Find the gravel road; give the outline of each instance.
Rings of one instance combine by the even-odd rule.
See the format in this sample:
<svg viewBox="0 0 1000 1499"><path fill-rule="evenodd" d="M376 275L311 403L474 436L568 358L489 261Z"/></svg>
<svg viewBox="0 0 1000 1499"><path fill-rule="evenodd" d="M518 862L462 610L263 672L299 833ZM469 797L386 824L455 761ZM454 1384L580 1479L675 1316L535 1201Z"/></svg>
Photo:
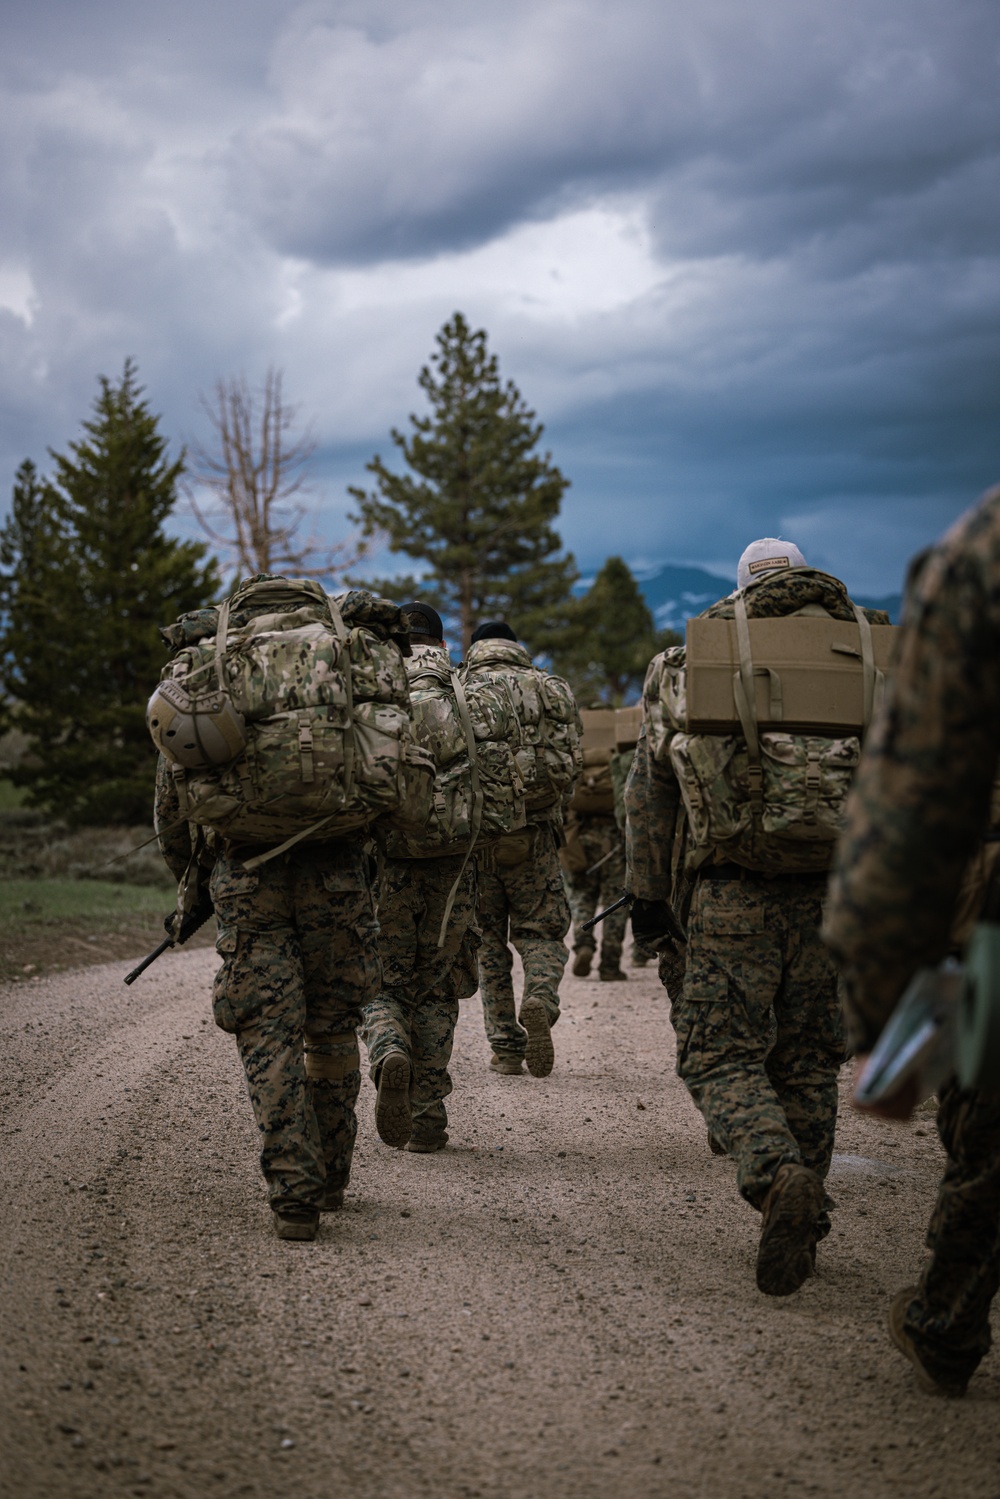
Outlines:
<svg viewBox="0 0 1000 1499"><path fill-rule="evenodd" d="M344 1212L325 1216L315 1244L285 1244L274 1237L255 1158L255 1135L234 1045L209 1020L213 952L170 953L130 990L117 963L0 988L0 1265L0 1495L26 1499L116 1495L494 1499L893 1495L1000 1496L1000 1361L990 1356L963 1403L923 1396L883 1330L888 1296L916 1275L941 1155L928 1114L901 1128L843 1116L831 1187L840 1205L815 1278L785 1301L762 1298L752 1282L758 1218L736 1198L730 1162L710 1155L701 1121L675 1077L664 993L650 970L632 970L627 986L566 977L555 1072L546 1081L490 1075L477 1000L462 1006L448 1151L416 1156L386 1149L373 1134L371 1085L365 1082L355 1171Z"/></svg>

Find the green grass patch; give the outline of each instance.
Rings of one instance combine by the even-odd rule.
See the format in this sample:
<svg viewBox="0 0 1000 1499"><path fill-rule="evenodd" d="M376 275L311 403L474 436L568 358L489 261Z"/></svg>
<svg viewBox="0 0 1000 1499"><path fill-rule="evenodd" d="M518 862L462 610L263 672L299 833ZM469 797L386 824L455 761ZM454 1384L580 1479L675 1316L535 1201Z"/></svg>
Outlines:
<svg viewBox="0 0 1000 1499"><path fill-rule="evenodd" d="M157 915L166 916L174 907L177 887L167 882L161 886L120 884L108 881L62 878L40 879L11 879L0 884L0 923L8 933L14 928L68 919L99 923L111 922L136 916Z"/></svg>

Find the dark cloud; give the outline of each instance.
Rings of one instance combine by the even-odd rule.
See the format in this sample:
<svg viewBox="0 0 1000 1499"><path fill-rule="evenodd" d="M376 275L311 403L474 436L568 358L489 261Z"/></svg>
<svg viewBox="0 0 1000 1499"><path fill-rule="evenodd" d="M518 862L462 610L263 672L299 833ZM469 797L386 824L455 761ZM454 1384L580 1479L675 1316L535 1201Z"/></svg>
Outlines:
<svg viewBox="0 0 1000 1499"><path fill-rule="evenodd" d="M363 479L363 462L418 403L415 374L456 305L488 330L502 363L546 424L546 440L573 483L565 505L565 537L588 567L612 550L652 561L689 559L728 569L748 537L797 526L815 554L869 593L896 587L903 560L1000 473L996 435L1000 361L1000 107L996 0L617 0L481 0L323 0L301 5L248 0L138 8L125 0L70 5L43 0L7 15L0 69L0 483L22 457L64 447L91 406L98 372L116 375L131 354L174 442L199 434L198 395L220 376L277 364L324 444L316 496L342 527L345 482Z"/></svg>

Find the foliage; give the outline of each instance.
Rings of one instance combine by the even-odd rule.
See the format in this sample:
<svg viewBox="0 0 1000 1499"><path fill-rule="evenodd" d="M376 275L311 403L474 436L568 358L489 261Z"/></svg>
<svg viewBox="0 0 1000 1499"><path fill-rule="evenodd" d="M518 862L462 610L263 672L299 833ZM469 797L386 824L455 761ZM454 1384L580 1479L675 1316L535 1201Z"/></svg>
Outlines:
<svg viewBox="0 0 1000 1499"><path fill-rule="evenodd" d="M31 462L18 469L11 516L0 532L3 616L0 625L0 679L6 699L6 722L28 735L29 753L9 772L13 784L27 788L29 805L49 809L76 823L129 823L149 817L154 753L145 726L145 704L165 657L157 626L208 601L218 591L219 578L203 544L167 538L162 527L175 505L182 460L168 461L165 441L136 381L135 365L129 360L117 385L102 377L93 416L65 456L52 452L54 477L41 480Z"/></svg>
<svg viewBox="0 0 1000 1499"><path fill-rule="evenodd" d="M618 706L638 700L647 667L653 656L670 645L682 643L682 637L673 630L657 631L652 614L627 564L619 557L608 557L588 592L573 604L573 634L567 647L555 654L555 666L568 677L581 704L597 702Z"/></svg>
<svg viewBox="0 0 1000 1499"><path fill-rule="evenodd" d="M430 415L412 415L409 437L393 429L391 435L411 473L395 475L377 455L366 467L375 476L376 492L351 487L364 535L385 534L390 550L427 565L422 577L370 583L398 599L417 596L434 605L445 618L456 619L465 651L476 624L487 618L506 618L532 651L550 651L565 637L576 570L572 557L561 553L561 539L553 528L568 481L550 459L534 452L543 430L511 381L502 384L496 356L488 353L486 332L472 330L458 311L437 335L437 351L420 373L419 384L430 405Z"/></svg>
<svg viewBox="0 0 1000 1499"><path fill-rule="evenodd" d="M262 390L254 392L243 377L217 381L212 401L202 397L201 403L215 434L215 446L193 445L194 463L186 494L197 519L214 544L230 558L238 576L250 576L263 571L329 579L356 564L367 549L365 542L326 544L316 534L298 535L308 509L301 501L316 444L308 432L294 436L297 409L284 402L281 371L269 367ZM199 486L214 498L215 508L209 511L198 499Z"/></svg>

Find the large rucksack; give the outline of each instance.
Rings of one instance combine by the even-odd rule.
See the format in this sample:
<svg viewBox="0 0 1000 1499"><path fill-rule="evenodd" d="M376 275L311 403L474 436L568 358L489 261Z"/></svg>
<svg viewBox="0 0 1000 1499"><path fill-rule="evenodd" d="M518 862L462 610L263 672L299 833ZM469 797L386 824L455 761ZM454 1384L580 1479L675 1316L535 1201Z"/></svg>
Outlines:
<svg viewBox="0 0 1000 1499"><path fill-rule="evenodd" d="M428 858L464 852L483 840L518 830L525 825L524 789L514 752L520 738L509 696L495 683L481 677L462 682L442 648L417 646L406 664L415 739L434 758L435 776L430 811L424 826L418 830L389 832L385 847L391 857Z"/></svg>
<svg viewBox="0 0 1000 1499"><path fill-rule="evenodd" d="M220 608L185 617L163 632L168 642L180 648L164 670L148 714L153 739L171 764L183 817L241 843L278 843L281 849L299 841L336 837L387 816L418 826L427 818L434 771L430 755L412 739L408 685L399 643L407 634L397 607L358 590L336 600L313 581L260 576L240 586ZM211 733L200 734L198 725L221 723L232 744L214 749ZM238 751L239 728L246 745Z"/></svg>
<svg viewBox="0 0 1000 1499"><path fill-rule="evenodd" d="M849 599L840 580L803 567L766 575L689 623L687 646L668 649L651 663L644 689L646 729L653 756L670 761L679 782L687 822L685 865L691 871L711 859L733 862L763 874L825 872L843 823L847 795L860 755L861 739L880 696L894 635L886 616L874 613L875 623ZM705 619L727 623L699 630ZM766 621L767 629L753 629L752 620Z"/></svg>
<svg viewBox="0 0 1000 1499"><path fill-rule="evenodd" d="M467 682L484 676L499 683L509 695L520 730L520 742L515 755L525 789L525 799L528 817L554 806L573 785L582 770L582 726L576 702L568 682L535 666L524 647L509 640L488 638L471 645L461 676Z"/></svg>
<svg viewBox="0 0 1000 1499"><path fill-rule="evenodd" d="M615 804L611 765L615 747L615 708L588 708L581 711L583 763L581 773L574 786L568 810L581 816L613 815Z"/></svg>

